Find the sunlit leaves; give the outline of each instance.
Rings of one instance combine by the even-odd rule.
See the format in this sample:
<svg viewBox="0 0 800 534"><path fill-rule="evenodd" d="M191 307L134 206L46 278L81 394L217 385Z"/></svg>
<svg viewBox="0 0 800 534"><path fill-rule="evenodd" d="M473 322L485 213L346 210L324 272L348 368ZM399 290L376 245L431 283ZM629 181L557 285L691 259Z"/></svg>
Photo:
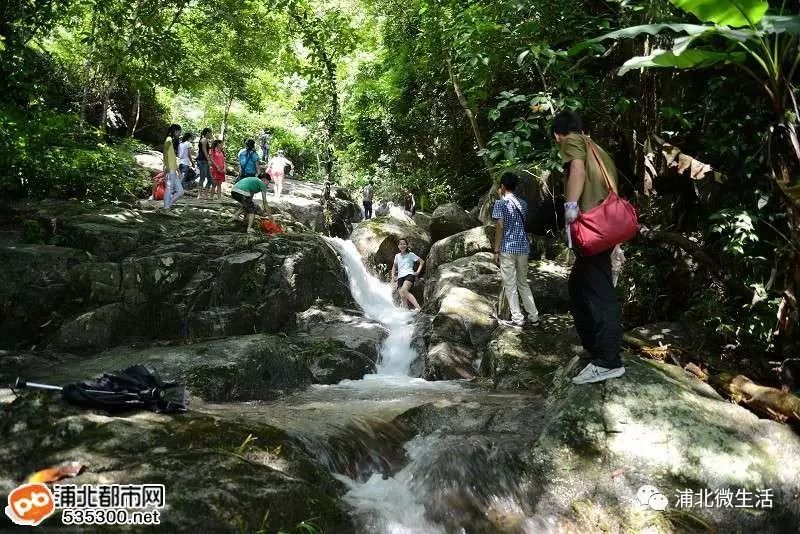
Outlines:
<svg viewBox="0 0 800 534"><path fill-rule="evenodd" d="M681 9L694 15L703 22L708 22L735 27L753 25L760 21L769 7L767 0L669 0Z"/></svg>

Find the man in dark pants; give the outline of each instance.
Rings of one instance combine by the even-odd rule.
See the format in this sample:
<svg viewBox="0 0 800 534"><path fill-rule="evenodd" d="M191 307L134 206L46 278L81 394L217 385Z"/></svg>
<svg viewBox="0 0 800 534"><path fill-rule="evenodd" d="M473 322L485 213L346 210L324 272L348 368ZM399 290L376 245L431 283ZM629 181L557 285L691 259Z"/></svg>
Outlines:
<svg viewBox="0 0 800 534"><path fill-rule="evenodd" d="M363 189L362 193L363 199L364 219L370 219L372 216L373 187L373 182L370 180L367 185Z"/></svg>
<svg viewBox="0 0 800 534"><path fill-rule="evenodd" d="M590 354L591 360L572 380L576 384L594 383L622 376L625 372L620 357L622 335L620 320L620 309L613 283L611 265L611 249L592 256L583 256L576 250L577 257L569 277L570 308L583 346ZM616 170L613 161L603 149L594 143L600 162L592 157L588 143L593 143L589 137L583 134L583 127L579 116L571 111L563 111L554 118L553 132L560 149L562 160L569 165L565 187L565 218L568 224L575 220L582 211L588 211L601 203L609 193L601 166L605 167L613 186L616 190Z"/></svg>

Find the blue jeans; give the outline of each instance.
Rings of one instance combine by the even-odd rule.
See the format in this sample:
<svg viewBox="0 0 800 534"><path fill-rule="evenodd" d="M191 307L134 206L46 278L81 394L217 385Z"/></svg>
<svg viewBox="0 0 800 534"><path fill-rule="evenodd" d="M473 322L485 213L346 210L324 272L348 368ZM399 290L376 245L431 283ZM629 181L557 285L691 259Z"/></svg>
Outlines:
<svg viewBox="0 0 800 534"><path fill-rule="evenodd" d="M212 185L212 180L210 174L210 166L208 161L202 160L197 160L197 165L199 173L199 183L200 187L205 187L210 188Z"/></svg>
<svg viewBox="0 0 800 534"><path fill-rule="evenodd" d="M165 182L164 201L164 207L168 209L171 208L175 201L184 194L184 190L177 172L178 171L168 171Z"/></svg>
<svg viewBox="0 0 800 534"><path fill-rule="evenodd" d="M269 159L269 146L261 146L262 154L262 160L266 163Z"/></svg>

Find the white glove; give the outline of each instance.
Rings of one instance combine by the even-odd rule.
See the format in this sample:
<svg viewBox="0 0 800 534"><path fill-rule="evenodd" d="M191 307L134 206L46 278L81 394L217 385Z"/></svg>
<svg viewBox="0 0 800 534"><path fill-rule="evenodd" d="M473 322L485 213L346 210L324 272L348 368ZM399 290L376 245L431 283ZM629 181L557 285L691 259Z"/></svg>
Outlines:
<svg viewBox="0 0 800 534"><path fill-rule="evenodd" d="M567 202L564 204L565 216L565 220L566 224L570 224L576 220L580 214L580 210L577 202Z"/></svg>
<svg viewBox="0 0 800 534"><path fill-rule="evenodd" d="M576 220L580 213L580 210L578 206L577 202L567 202L564 204L565 216L565 228L568 247L572 248L571 230L570 225L572 222Z"/></svg>

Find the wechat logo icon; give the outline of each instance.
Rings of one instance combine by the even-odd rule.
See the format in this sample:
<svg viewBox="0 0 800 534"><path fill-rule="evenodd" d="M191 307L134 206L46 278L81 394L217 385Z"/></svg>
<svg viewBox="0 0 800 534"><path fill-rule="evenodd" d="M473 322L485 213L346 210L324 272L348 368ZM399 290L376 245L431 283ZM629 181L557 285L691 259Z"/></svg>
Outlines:
<svg viewBox="0 0 800 534"><path fill-rule="evenodd" d="M664 511L668 505L668 500L655 486L647 484L640 487L636 492L637 499L642 507L648 508L659 511Z"/></svg>

